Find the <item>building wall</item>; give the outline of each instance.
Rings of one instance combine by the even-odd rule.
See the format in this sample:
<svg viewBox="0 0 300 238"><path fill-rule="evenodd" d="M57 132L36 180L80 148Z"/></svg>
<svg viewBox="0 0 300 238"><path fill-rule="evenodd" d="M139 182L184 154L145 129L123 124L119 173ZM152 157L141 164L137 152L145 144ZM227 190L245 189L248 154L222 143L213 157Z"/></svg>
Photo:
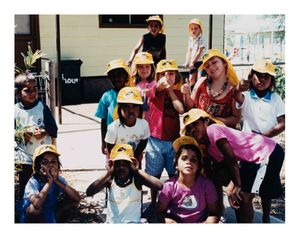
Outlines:
<svg viewBox="0 0 300 238"><path fill-rule="evenodd" d="M82 59L81 72L81 76L86 77L99 76L104 75L106 65L111 59L121 58L127 60L133 48L142 34L147 32L146 27L138 29L126 28L99 28L99 24L98 15L60 15L61 58L63 60L75 60ZM187 45L188 34L187 25L190 19L197 17L201 19L204 25L204 35L208 41L209 31L209 15L164 15L165 33L167 37L167 58L174 58L179 65L184 63ZM47 57L56 62L56 26L55 15L40 15L40 32L41 50L47 54ZM213 37L212 46L223 50L224 22L224 15L213 15Z"/></svg>

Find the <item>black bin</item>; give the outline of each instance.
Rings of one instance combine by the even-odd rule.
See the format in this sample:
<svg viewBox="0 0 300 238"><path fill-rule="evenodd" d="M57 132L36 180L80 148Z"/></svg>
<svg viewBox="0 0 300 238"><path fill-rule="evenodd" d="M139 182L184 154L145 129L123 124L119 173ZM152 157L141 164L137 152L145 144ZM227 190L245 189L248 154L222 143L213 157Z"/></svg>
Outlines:
<svg viewBox="0 0 300 238"><path fill-rule="evenodd" d="M78 60L65 60L61 61L61 80L62 78L61 85L61 104L64 105L69 105L80 104L82 99L82 88L80 76L80 69L82 62L80 59Z"/></svg>

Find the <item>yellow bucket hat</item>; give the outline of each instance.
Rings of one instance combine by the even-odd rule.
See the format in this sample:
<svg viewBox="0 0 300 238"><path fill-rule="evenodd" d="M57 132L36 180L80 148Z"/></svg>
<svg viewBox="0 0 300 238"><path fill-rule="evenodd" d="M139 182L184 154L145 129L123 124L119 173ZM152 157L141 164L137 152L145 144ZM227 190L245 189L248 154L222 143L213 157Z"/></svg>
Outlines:
<svg viewBox="0 0 300 238"><path fill-rule="evenodd" d="M188 24L188 29L190 33L190 25L192 24L196 24L200 26L201 30L202 33L203 31L203 25L200 19L196 18L193 18Z"/></svg>
<svg viewBox="0 0 300 238"><path fill-rule="evenodd" d="M182 133L185 133L186 127L196 121L201 118L208 118L215 122L216 123L221 125L225 125L223 122L215 118L203 110L201 109L196 108L192 108L187 112L182 115L183 124L184 126L182 130Z"/></svg>
<svg viewBox="0 0 300 238"><path fill-rule="evenodd" d="M125 160L131 162L132 164L132 162L131 158L134 157L134 154L132 146L128 144L116 144L111 151L110 155L110 159L113 161L121 160Z"/></svg>
<svg viewBox="0 0 300 238"><path fill-rule="evenodd" d="M254 63L252 67L253 70L258 72L261 73L268 73L269 75L276 76L275 67L271 61L266 59L262 59L264 60L260 60Z"/></svg>
<svg viewBox="0 0 300 238"><path fill-rule="evenodd" d="M119 92L117 98L117 102L120 103L126 103L139 104L139 105L143 104L143 101L140 93L136 87L123 87Z"/></svg>
<svg viewBox="0 0 300 238"><path fill-rule="evenodd" d="M136 54L134 59L133 62L135 64L152 64L154 63L153 59L152 54L151 54L147 52L140 52Z"/></svg>
<svg viewBox="0 0 300 238"><path fill-rule="evenodd" d="M32 159L33 161L32 167L33 165L33 171L36 172L35 169L35 163L34 163L37 157L47 152L50 152L58 156L60 156L60 155L57 151L56 146L51 144L44 144L40 146L35 149Z"/></svg>
<svg viewBox="0 0 300 238"><path fill-rule="evenodd" d="M187 136L182 136L178 138L173 142L173 147L176 153L182 145L187 145L189 144L194 145L202 152L200 148L198 143L197 142L193 137Z"/></svg>
<svg viewBox="0 0 300 238"><path fill-rule="evenodd" d="M114 69L121 68L125 69L125 70L128 74L130 77L130 70L128 66L127 66L125 61L122 59L115 59L117 60L113 60L108 63L107 68L105 72L105 74L109 74L107 73Z"/></svg>
<svg viewBox="0 0 300 238"><path fill-rule="evenodd" d="M166 60L168 59L164 59L160 61L159 61L156 68L156 73L160 73L165 71L170 70L178 71L178 67L176 61L174 59Z"/></svg>
<svg viewBox="0 0 300 238"><path fill-rule="evenodd" d="M146 21L148 25L149 21L156 21L160 22L161 26L161 28L160 33L164 33L163 22L160 16L158 15L154 15L149 17L146 19Z"/></svg>
<svg viewBox="0 0 300 238"><path fill-rule="evenodd" d="M235 71L231 63L223 53L222 53L217 49L209 49L206 54L203 55L202 60L203 62L199 69L203 70L206 62L212 58L212 57L216 56L224 60L227 64L227 72L226 76L231 84L235 86L238 85L239 81L239 80Z"/></svg>

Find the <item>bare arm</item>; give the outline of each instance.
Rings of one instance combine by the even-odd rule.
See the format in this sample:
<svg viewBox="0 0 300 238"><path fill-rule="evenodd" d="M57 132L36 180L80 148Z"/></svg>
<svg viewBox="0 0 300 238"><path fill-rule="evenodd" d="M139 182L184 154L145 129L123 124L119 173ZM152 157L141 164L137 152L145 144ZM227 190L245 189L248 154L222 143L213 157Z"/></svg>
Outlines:
<svg viewBox="0 0 300 238"><path fill-rule="evenodd" d="M269 130L263 133L263 135L268 137L272 137L276 136L285 130L285 115L284 115L277 117L278 124Z"/></svg>
<svg viewBox="0 0 300 238"><path fill-rule="evenodd" d="M106 145L105 138L107 131L107 124L106 120L102 119L101 122L101 133L102 149L102 153L105 154L106 152Z"/></svg>
<svg viewBox="0 0 300 238"><path fill-rule="evenodd" d="M219 207L217 202L213 202L215 203L208 204L208 216L206 220L205 219L204 223L218 223L219 221L219 216L218 218L219 211Z"/></svg>
<svg viewBox="0 0 300 238"><path fill-rule="evenodd" d="M190 66L194 66L194 65L198 60L201 54L205 47L200 47L202 48L199 48L196 54L192 60L191 59Z"/></svg>
<svg viewBox="0 0 300 238"><path fill-rule="evenodd" d="M140 158L143 152L146 147L148 139L144 139L146 140L141 140L137 146L134 152L135 159L136 158Z"/></svg>
<svg viewBox="0 0 300 238"><path fill-rule="evenodd" d="M171 88L173 87L169 87L168 89L167 87L167 92L172 101L172 103L175 109L179 114L183 114L185 111L184 105L182 103L178 98L173 89Z"/></svg>
<svg viewBox="0 0 300 238"><path fill-rule="evenodd" d="M241 118L241 110L236 108L236 101L234 100L233 99L231 105L232 111L232 115L227 117L215 117L218 119L223 122L227 126L235 128L236 126L239 122Z"/></svg>
<svg viewBox="0 0 300 238"><path fill-rule="evenodd" d="M31 212L35 211L39 211L43 206L47 196L50 188L53 182L53 180L49 181L43 186L43 187L41 191L37 194L31 195L30 198L31 204L29 208L31 211Z"/></svg>
<svg viewBox="0 0 300 238"><path fill-rule="evenodd" d="M129 66L131 65L134 58L136 54L144 43L144 39L143 36L142 36L137 43L131 53L127 63Z"/></svg>
<svg viewBox="0 0 300 238"><path fill-rule="evenodd" d="M78 203L81 199L81 197L79 193L75 189L68 185L63 183L59 180L56 178L55 180L54 178L54 183L58 185L58 187L60 187L66 194L70 199Z"/></svg>
<svg viewBox="0 0 300 238"><path fill-rule="evenodd" d="M157 205L156 206L156 215L158 223L166 223L165 219L165 215L168 207L168 204L164 204L158 201Z"/></svg>
<svg viewBox="0 0 300 238"><path fill-rule="evenodd" d="M105 167L106 167L107 172L101 177L88 186L88 187L86 191L86 195L88 196L92 196L102 190L102 189L110 184L111 176L114 168L113 165L113 161L109 160L108 160Z"/></svg>

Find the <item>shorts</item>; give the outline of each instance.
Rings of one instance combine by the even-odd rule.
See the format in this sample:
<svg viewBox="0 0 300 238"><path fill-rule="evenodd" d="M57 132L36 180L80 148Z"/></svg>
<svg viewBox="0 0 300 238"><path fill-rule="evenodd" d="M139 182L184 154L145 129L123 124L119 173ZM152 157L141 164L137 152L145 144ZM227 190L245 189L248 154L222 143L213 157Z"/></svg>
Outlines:
<svg viewBox="0 0 300 238"><path fill-rule="evenodd" d="M198 61L198 63L197 61L191 69L190 69L189 73L192 74L198 71L199 67L202 65L202 61Z"/></svg>
<svg viewBox="0 0 300 238"><path fill-rule="evenodd" d="M160 178L164 168L165 168L167 172L169 177L170 177L174 176L175 172L174 161L175 152L172 146L172 141L166 141L154 138L155 137L149 137L148 139L148 143L147 143L145 156L146 158L146 165L145 172L155 177Z"/></svg>
<svg viewBox="0 0 300 238"><path fill-rule="evenodd" d="M261 198L265 198L269 199L278 198L282 195L282 189L280 179L280 172L284 159L284 152L282 148L277 144L273 151L269 157L268 163L266 165L266 170L265 174L260 177L257 177L259 169L261 168L262 164L256 164L248 162L242 161L240 163L240 172L242 187L241 191L249 193L253 193L253 187L256 180L262 180L258 190L254 193L258 193Z"/></svg>

